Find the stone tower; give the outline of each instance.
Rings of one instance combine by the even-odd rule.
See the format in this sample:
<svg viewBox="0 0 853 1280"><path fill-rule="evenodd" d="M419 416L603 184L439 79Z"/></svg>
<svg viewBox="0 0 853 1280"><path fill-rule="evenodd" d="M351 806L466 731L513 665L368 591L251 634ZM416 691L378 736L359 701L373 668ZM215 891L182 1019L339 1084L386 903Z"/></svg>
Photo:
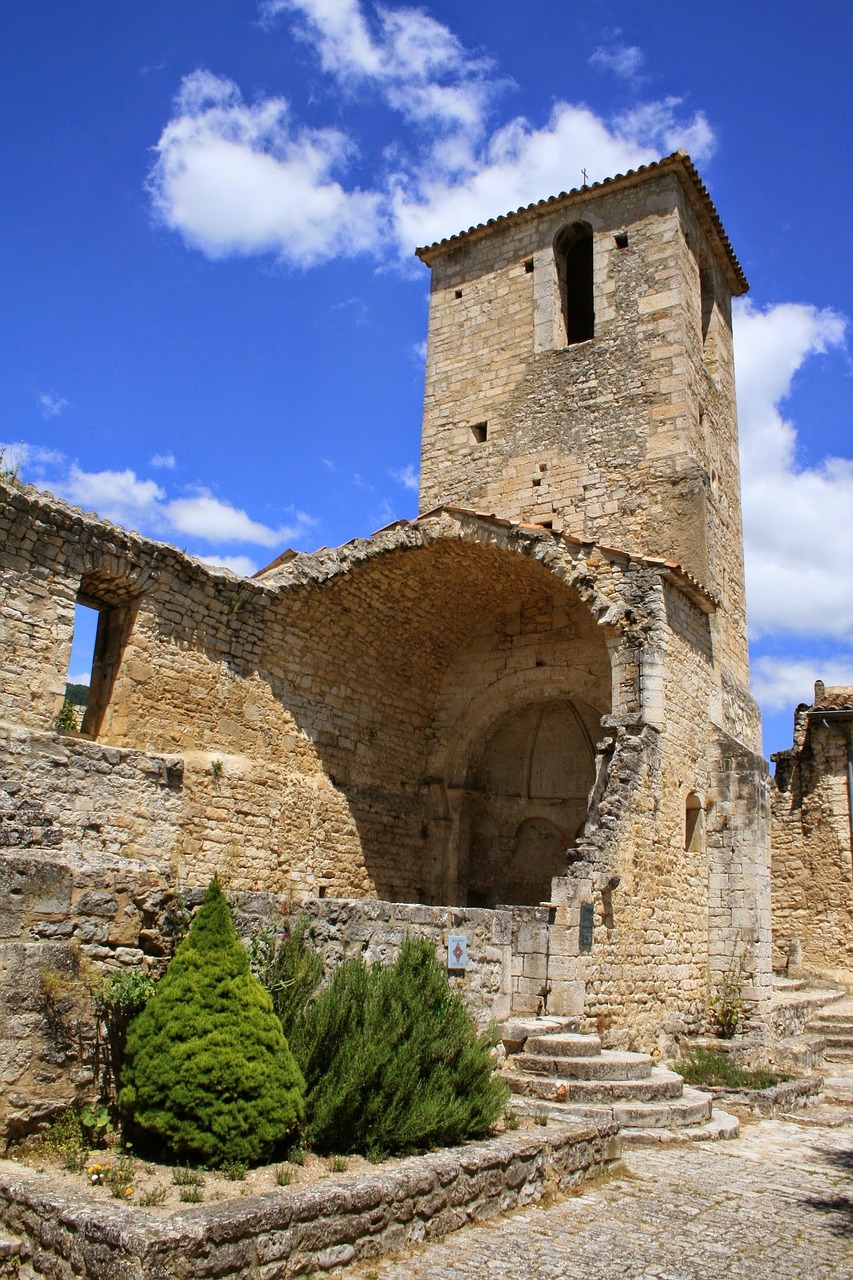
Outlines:
<svg viewBox="0 0 853 1280"><path fill-rule="evenodd" d="M584 541L678 562L720 601L715 623L715 656L738 686L747 685L747 665L739 470L731 327L731 298L749 287L712 203L688 155L680 152L631 173L538 202L417 252L432 272L421 468L420 512L450 503L518 522L536 522Z"/></svg>

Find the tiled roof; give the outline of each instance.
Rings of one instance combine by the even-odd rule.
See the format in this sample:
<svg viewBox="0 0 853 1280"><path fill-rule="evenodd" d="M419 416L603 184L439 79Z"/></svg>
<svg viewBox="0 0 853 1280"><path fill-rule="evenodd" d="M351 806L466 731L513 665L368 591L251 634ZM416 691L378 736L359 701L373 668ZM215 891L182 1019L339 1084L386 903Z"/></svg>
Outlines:
<svg viewBox="0 0 853 1280"><path fill-rule="evenodd" d="M853 687L829 689L815 702L810 710L817 712L826 711L853 711Z"/></svg>
<svg viewBox="0 0 853 1280"><path fill-rule="evenodd" d="M666 170L672 170L678 174L700 223L712 242L716 241L732 293L737 296L747 292L749 285L710 196L688 154L681 149L665 158L601 181L532 203L416 250L416 255L426 264L465 241L484 236L495 226L529 219L543 210L573 205L602 190L633 185Z"/></svg>

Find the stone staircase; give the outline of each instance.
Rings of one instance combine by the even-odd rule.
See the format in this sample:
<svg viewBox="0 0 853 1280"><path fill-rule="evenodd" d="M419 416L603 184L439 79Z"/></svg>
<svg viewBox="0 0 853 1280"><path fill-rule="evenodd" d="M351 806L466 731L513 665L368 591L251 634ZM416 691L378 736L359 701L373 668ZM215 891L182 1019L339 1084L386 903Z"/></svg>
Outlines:
<svg viewBox="0 0 853 1280"><path fill-rule="evenodd" d="M808 1023L806 1029L808 1033L822 1037L824 1042L824 1057L827 1063L853 1063L853 999L847 998L836 1002L829 1006L820 1010Z"/></svg>
<svg viewBox="0 0 853 1280"><path fill-rule="evenodd" d="M514 1110L543 1120L571 1118L615 1121L621 1125L623 1142L637 1144L737 1137L739 1129L738 1119L714 1107L708 1093L685 1086L682 1077L665 1068L655 1066L648 1054L602 1049L598 1035L578 1033L578 1019L516 1019L504 1024L503 1039L507 1054L501 1073L512 1090Z"/></svg>

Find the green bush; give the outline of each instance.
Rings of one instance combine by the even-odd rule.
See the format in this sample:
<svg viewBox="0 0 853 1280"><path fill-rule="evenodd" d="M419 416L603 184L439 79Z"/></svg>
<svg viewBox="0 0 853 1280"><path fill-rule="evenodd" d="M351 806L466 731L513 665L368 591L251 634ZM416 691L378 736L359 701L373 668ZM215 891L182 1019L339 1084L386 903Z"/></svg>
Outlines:
<svg viewBox="0 0 853 1280"><path fill-rule="evenodd" d="M286 1039L291 1042L295 1023L302 1017L305 1007L321 982L323 975L323 964L321 956L310 944L309 921L304 917L300 917L280 935L269 925L254 934L249 943L250 964L255 975L271 995L274 1009L281 1022Z"/></svg>
<svg viewBox="0 0 853 1280"><path fill-rule="evenodd" d="M267 993L250 973L247 953L238 939L218 878L214 878L194 921L147 1005L128 1027L119 1103L133 1137L163 1147L171 1156L217 1167L231 1161L253 1164L269 1157L274 1147L301 1118L303 1082Z"/></svg>
<svg viewBox="0 0 853 1280"><path fill-rule="evenodd" d="M368 967L360 960L348 961L335 970L327 988L292 1021L292 1044L307 1081L306 1139L319 1152L393 1152L451 1145L487 1133L503 1111L509 1093L505 1084L494 1077L488 1042L477 1036L462 998L450 989L445 971L436 959L433 946L425 940L407 938L394 965Z"/></svg>
<svg viewBox="0 0 853 1280"><path fill-rule="evenodd" d="M692 1046L673 1065L673 1069L679 1073L688 1084L736 1089L759 1090L769 1088L791 1078L784 1073L767 1069L750 1070L738 1066L727 1054Z"/></svg>

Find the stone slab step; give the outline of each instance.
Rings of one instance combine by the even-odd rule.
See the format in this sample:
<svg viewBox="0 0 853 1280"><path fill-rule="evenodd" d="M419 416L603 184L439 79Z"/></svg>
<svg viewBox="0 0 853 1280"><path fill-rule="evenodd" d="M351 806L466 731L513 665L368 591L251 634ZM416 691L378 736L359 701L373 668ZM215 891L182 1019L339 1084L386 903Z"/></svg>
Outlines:
<svg viewBox="0 0 853 1280"><path fill-rule="evenodd" d="M774 974L772 978L772 987L774 991L783 992L789 992L805 990L809 984L807 978L790 978L780 975Z"/></svg>
<svg viewBox="0 0 853 1280"><path fill-rule="evenodd" d="M562 1120L573 1117L594 1121L613 1121L628 1129L679 1129L690 1126L705 1125L712 1117L713 1107L710 1095L694 1090L685 1089L685 1097L639 1103L617 1102L610 1105L550 1102L527 1097L514 1098L512 1105L514 1110L524 1114Z"/></svg>
<svg viewBox="0 0 853 1280"><path fill-rule="evenodd" d="M544 1015L543 1016L515 1017L508 1019L499 1029L501 1039L509 1053L518 1052L524 1045L528 1038L563 1033L576 1033L580 1022L580 1017L560 1017Z"/></svg>
<svg viewBox="0 0 853 1280"><path fill-rule="evenodd" d="M817 1032L821 1034L829 1034L844 1035L853 1038L853 1019L848 1017L840 1018L821 1017L810 1020L807 1026L807 1030Z"/></svg>
<svg viewBox="0 0 853 1280"><path fill-rule="evenodd" d="M827 1047L824 1054L825 1060L829 1062L853 1062L853 1044L849 1047Z"/></svg>
<svg viewBox="0 0 853 1280"><path fill-rule="evenodd" d="M503 1075L514 1095L570 1105L616 1105L622 1103L641 1104L682 1098L683 1083L682 1076L658 1067L649 1078L638 1080L579 1080L504 1071Z"/></svg>
<svg viewBox="0 0 853 1280"><path fill-rule="evenodd" d="M601 1053L601 1041L599 1036L594 1034L564 1033L530 1036L525 1045L525 1053L533 1055L568 1058L593 1057Z"/></svg>
<svg viewBox="0 0 853 1280"><path fill-rule="evenodd" d="M740 1135L740 1122L738 1118L718 1108L713 1108L711 1118L704 1124L688 1126L681 1128L663 1128L655 1129L626 1127L619 1132L624 1146L642 1146L662 1144L673 1144L702 1141L734 1140Z"/></svg>
<svg viewBox="0 0 853 1280"><path fill-rule="evenodd" d="M564 1080L638 1080L650 1078L652 1071L652 1060L649 1055L619 1051L604 1051L595 1057L550 1057L526 1052L512 1057L507 1064L510 1069L517 1072L541 1075L555 1075Z"/></svg>

